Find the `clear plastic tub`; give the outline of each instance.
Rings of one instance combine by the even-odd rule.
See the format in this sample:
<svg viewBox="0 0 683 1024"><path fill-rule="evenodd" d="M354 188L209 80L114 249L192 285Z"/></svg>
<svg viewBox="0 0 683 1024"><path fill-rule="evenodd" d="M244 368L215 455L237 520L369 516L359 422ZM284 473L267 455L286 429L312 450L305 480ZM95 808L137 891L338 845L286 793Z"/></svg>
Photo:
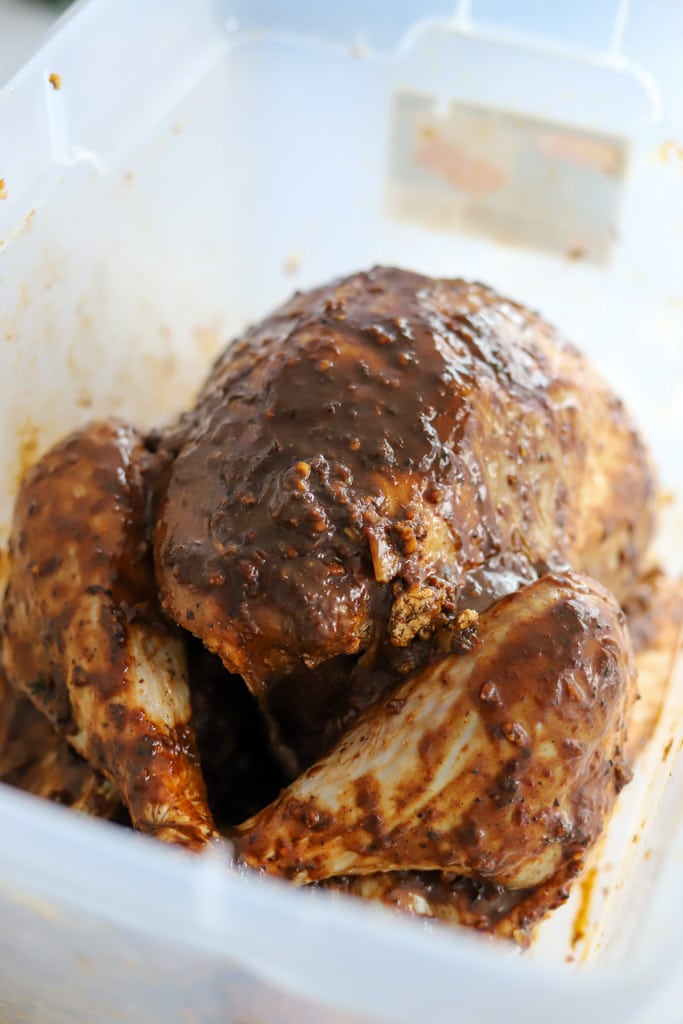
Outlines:
<svg viewBox="0 0 683 1024"><path fill-rule="evenodd" d="M27 66L0 93L0 544L5 542L17 479L42 448L77 423L113 411L146 427L188 403L223 341L295 289L374 263L397 263L430 273L478 278L542 311L591 355L634 411L655 452L665 490L683 483L683 294L679 283L683 242L683 80L677 42L683 35L683 7L674 1L514 3L496 0L318 4L252 0L91 0L76 6ZM683 839L677 825L683 800L679 752L683 743L683 678L674 658L664 713L597 858L592 900L581 890L542 927L530 954L523 956L462 933L401 920L354 902L339 903L252 878L230 877L213 858L193 858L0 787L0 1020L41 1022L437 1021L678 1021L683 992L677 908L683 898ZM661 553L672 571L683 568L683 527L675 503L667 514ZM584 939L571 945L577 913L582 915Z"/></svg>

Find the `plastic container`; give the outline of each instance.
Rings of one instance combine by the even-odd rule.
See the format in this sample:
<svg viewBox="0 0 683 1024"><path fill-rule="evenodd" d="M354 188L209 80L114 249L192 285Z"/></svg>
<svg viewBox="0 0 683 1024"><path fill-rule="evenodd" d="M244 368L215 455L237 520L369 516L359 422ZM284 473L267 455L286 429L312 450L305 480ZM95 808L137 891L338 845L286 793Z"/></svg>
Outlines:
<svg viewBox="0 0 683 1024"><path fill-rule="evenodd" d="M250 0L93 0L76 6L26 67L0 93L0 544L5 541L17 479L39 451L76 423L113 411L146 427L188 403L223 341L297 288L379 262L480 279L537 308L588 351L632 408L652 446L667 490L683 484L683 295L680 284L683 228L683 78L679 58L683 8L674 1L514 3L497 0L322 4ZM525 957L460 932L398 919L375 909L229 874L212 858L193 858L0 787L0 1020L15 1022L167 1022L516 1021L679 1021L683 999L678 909L683 897L683 839L677 824L683 801L679 752L683 743L683 678L674 658L665 712L597 857L593 899L581 890L544 927ZM668 568L683 567L683 526L674 505L661 544ZM571 945L578 914L586 937Z"/></svg>

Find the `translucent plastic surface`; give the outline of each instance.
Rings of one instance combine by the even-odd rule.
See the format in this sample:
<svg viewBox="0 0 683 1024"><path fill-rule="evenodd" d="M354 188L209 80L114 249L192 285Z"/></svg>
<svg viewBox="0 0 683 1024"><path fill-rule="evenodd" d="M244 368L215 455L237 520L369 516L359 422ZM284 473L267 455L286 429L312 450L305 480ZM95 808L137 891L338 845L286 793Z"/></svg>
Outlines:
<svg viewBox="0 0 683 1024"><path fill-rule="evenodd" d="M652 446L667 491L682 486L683 300L679 281L683 238L683 115L677 43L683 31L683 9L675 2L606 3L578 29L567 2L552 5L495 3L287 4L263 1L95 0L78 6L24 70L0 92L0 423L0 545L5 542L16 484L27 464L63 431L98 414L116 413L148 427L190 402L214 355L229 337L296 289L375 263L396 263L429 273L477 278L540 310L591 355L632 408ZM677 757L683 737L680 669L673 667L666 711L596 863L598 881L583 942L570 944L582 891L544 926L530 956L495 949L471 936L391 918L368 907L335 903L250 879L230 878L213 860L196 860L0 789L0 1019L40 1021L411 1021L676 1020L683 995L675 909L683 897L682 844L676 828L683 792ZM443 164L423 160L414 175L395 159L402 118L417 98L429 131L453 151L458 112L475 106L504 123L500 154L493 143L476 153L509 177L517 125L543 124L544 156L559 167L577 204L576 217L553 222L550 234L521 211L511 235L509 201L482 216L478 187L445 186ZM671 570L683 567L683 525L675 504L669 511L661 549ZM600 254L571 237L573 224L600 225ZM441 188L443 216L434 218L434 196Z"/></svg>

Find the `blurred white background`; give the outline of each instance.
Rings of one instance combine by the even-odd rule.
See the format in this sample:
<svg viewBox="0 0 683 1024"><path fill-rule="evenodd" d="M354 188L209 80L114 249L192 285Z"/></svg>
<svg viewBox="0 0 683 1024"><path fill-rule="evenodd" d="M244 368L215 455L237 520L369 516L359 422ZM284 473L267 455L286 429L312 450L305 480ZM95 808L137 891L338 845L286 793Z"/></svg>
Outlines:
<svg viewBox="0 0 683 1024"><path fill-rule="evenodd" d="M49 29L58 16L63 5L39 2L39 0L0 0L0 87L11 73L17 69L35 48L42 35Z"/></svg>

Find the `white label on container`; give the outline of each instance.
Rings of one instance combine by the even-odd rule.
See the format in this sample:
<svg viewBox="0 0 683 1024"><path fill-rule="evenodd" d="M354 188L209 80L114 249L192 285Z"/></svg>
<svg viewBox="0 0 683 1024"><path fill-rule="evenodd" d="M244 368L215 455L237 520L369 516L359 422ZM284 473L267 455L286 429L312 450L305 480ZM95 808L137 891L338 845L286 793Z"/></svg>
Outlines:
<svg viewBox="0 0 683 1024"><path fill-rule="evenodd" d="M456 101L440 112L433 97L401 92L394 97L387 197L389 216L421 223L428 228L486 235L498 242L535 247L574 259L584 259L605 265L617 240L622 189L628 165L629 140L493 108L481 107Z"/></svg>

